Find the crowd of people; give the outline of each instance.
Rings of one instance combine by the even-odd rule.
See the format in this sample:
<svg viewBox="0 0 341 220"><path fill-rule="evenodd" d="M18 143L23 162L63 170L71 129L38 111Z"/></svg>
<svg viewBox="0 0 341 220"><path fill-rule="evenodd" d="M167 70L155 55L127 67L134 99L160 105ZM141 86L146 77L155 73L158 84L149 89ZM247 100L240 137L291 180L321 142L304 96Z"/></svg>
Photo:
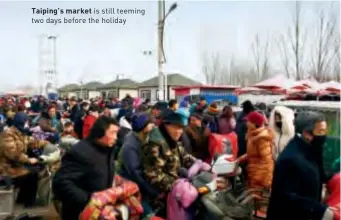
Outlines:
<svg viewBox="0 0 341 220"><path fill-rule="evenodd" d="M79 100L74 97L56 100L48 100L41 96L34 98L20 98L9 97L0 99L1 128L0 143L0 175L11 178L13 184L20 189L17 203L22 203L27 207L34 206L37 190L39 176L35 166L40 161L32 152L45 147L48 143L57 144L62 153L61 163L53 177L52 188L55 200L61 204L60 215L63 220L90 219L98 219L102 216L128 212L132 219L158 215L166 219L167 210L159 208L167 205L168 197L180 175L182 169L188 169L200 160L210 167L213 157L209 148L210 136L214 134L226 135L234 132L238 138L238 156L235 162L242 170L242 174L249 189L265 189L271 198L267 208L267 219L272 220L333 220L339 214L340 203L329 205L323 201L322 195L323 185L339 173L339 166L335 168L333 175L326 176L323 166L323 148L328 132L327 122L322 114L314 112L302 112L296 115L292 109L282 106L276 106L269 113L256 108L251 101L244 101L241 112L234 112L231 106L220 107L215 103L207 103L203 97L197 102L172 100L151 105L150 100L141 101L128 95L123 99L104 100L100 98L88 100ZM110 207L101 203L107 204L109 199L100 193L125 202L126 210L119 205ZM219 183L209 189L214 190L218 188Z"/></svg>

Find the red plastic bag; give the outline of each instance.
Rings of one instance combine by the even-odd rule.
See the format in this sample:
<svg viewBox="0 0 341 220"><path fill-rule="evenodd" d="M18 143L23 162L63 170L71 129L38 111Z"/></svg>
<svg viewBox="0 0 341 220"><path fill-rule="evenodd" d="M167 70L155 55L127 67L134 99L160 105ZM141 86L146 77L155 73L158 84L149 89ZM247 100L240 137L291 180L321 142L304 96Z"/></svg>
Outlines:
<svg viewBox="0 0 341 220"><path fill-rule="evenodd" d="M327 185L329 193L330 193L329 197L326 200L326 204L329 206L337 209L338 210L334 212L334 220L340 220L340 173L334 175L329 181Z"/></svg>
<svg viewBox="0 0 341 220"><path fill-rule="evenodd" d="M205 161L210 164L211 164L213 159L217 156L224 154L232 154L234 159L237 159L238 153L238 147L237 136L235 132L230 132L232 133L224 134L213 134L215 133L210 134L209 139L209 149L210 157L208 161Z"/></svg>

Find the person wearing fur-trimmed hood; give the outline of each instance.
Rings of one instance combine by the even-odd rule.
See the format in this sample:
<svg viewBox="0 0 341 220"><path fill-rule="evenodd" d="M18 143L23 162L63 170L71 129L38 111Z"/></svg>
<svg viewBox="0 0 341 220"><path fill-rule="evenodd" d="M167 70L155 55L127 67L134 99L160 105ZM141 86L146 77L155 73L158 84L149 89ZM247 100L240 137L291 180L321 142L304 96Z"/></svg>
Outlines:
<svg viewBox="0 0 341 220"><path fill-rule="evenodd" d="M270 127L271 127L274 132L275 138L274 148L273 150L274 158L277 159L280 153L284 150L285 146L287 146L288 142L295 136L294 117L295 119L294 112L294 111L284 106L276 106L272 111L270 115L269 126Z"/></svg>

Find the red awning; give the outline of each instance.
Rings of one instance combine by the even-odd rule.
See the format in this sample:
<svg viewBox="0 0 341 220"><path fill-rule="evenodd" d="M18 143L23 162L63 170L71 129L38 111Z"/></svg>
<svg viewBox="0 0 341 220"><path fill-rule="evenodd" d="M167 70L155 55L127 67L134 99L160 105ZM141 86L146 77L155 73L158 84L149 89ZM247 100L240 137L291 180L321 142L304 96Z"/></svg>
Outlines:
<svg viewBox="0 0 341 220"><path fill-rule="evenodd" d="M175 91L175 96L181 96L190 95L190 88L178 88L174 89Z"/></svg>

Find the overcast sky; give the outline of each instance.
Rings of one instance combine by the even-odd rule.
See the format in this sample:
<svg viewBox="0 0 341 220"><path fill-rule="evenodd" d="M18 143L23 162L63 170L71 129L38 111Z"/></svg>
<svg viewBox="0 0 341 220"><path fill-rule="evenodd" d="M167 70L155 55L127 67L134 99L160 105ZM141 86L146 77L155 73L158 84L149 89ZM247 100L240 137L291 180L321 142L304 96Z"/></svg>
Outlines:
<svg viewBox="0 0 341 220"><path fill-rule="evenodd" d="M118 72L137 81L144 80L156 75L157 67L156 55L157 35L157 1L94 2L24 2L0 2L0 78L0 89L21 85L38 85L38 40L40 34L54 34L58 36L57 45L59 80L60 85L82 81L86 82L94 80L105 82L113 80ZM282 2L278 1L252 2L234 1L178 1L178 8L167 18L165 34L165 49L167 60L164 71L180 73L197 80L204 80L201 71L202 55L203 51L222 51L226 54L233 54L241 59L251 59L250 44L256 33L260 33L263 38L285 30L292 21L292 13L295 3L291 1ZM62 17L50 15L41 16L33 15L31 7L40 8L99 8L146 9L146 15L126 15L127 25L113 24L32 24L31 18L58 18ZM306 28L312 28L314 24L313 17L317 7L328 7L331 2L304 2L304 19L306 23ZM144 49L153 51L152 56L143 56ZM335 8L339 9L339 2L335 2ZM167 2L168 7L173 2ZM274 57L278 56L274 53Z"/></svg>

